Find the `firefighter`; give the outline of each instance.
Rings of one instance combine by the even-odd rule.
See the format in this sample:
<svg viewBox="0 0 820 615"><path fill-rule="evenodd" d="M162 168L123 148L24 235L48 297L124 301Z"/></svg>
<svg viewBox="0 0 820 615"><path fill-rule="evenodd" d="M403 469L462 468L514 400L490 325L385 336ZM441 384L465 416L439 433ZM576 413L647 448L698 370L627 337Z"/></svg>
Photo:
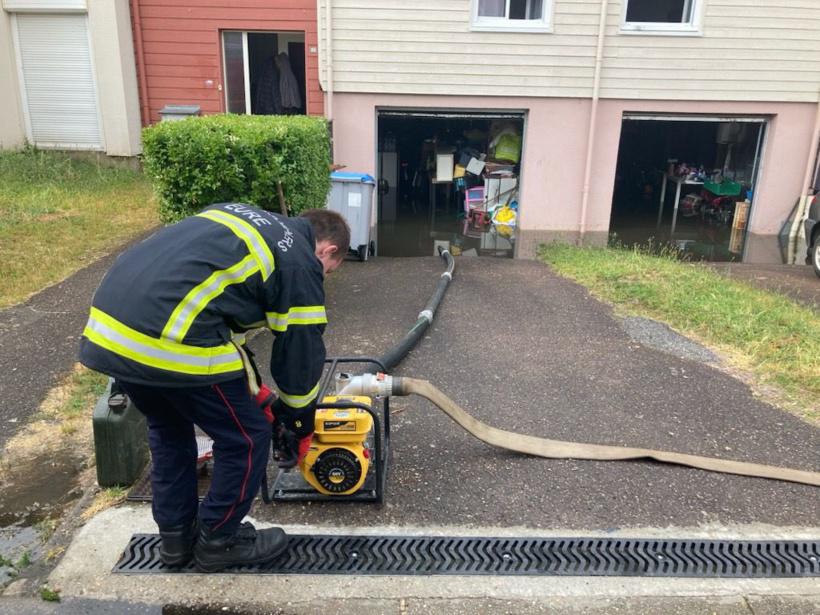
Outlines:
<svg viewBox="0 0 820 615"><path fill-rule="evenodd" d="M291 444L294 463L306 454L313 430L316 398L325 357L323 334L327 321L324 303L323 277L338 268L350 244L350 231L344 219L336 212L310 209L297 218L287 218L244 204L223 202L164 229L123 253L105 276L95 294L80 345L80 362L116 379L147 419L152 461L153 514L161 536L161 559L168 566L182 566L193 557L199 570L213 572L234 564L260 564L270 561L286 549L288 539L280 527L260 530L242 521L260 487L270 451L271 425L250 391L238 344L243 332L263 326L274 334L270 368L279 395L272 409ZM195 424L213 439L214 468L210 488L202 503L198 504Z"/></svg>

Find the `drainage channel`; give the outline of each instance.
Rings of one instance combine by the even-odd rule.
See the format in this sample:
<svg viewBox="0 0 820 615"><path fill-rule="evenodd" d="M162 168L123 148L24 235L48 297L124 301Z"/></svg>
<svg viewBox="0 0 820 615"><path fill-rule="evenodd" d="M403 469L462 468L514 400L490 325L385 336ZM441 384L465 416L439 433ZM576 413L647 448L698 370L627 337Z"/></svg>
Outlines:
<svg viewBox="0 0 820 615"><path fill-rule="evenodd" d="M239 574L347 574L370 575L494 575L517 576L619 576L729 578L795 578L820 576L820 541L743 541L574 538L521 538L317 535L292 535L288 552L267 565L236 567L228 572ZM134 574L169 573L196 573L193 563L181 569L166 568L159 559L159 535L135 534L112 572Z"/></svg>

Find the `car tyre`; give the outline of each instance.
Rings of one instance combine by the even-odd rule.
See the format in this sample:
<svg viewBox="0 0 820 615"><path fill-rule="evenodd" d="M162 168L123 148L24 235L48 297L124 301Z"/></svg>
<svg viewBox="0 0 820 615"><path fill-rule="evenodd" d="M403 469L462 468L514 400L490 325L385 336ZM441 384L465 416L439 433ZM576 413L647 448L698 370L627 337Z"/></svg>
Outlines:
<svg viewBox="0 0 820 615"><path fill-rule="evenodd" d="M820 277L820 232L815 234L815 235L811 251L811 261L815 272L818 277Z"/></svg>

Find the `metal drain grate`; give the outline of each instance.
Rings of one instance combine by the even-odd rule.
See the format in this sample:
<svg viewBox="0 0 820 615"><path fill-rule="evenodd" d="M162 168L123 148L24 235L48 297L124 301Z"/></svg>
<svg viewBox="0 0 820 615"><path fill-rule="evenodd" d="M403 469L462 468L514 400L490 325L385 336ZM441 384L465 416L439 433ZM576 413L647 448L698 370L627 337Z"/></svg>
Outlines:
<svg viewBox="0 0 820 615"><path fill-rule="evenodd" d="M820 576L820 541L724 541L573 538L509 538L291 535L289 551L271 564L232 568L231 573L283 574L433 575L494 575L603 576L779 578ZM192 563L182 570L166 568L159 560L159 535L136 534L112 572L133 573L196 572Z"/></svg>
<svg viewBox="0 0 820 615"><path fill-rule="evenodd" d="M152 502L152 490L150 478L151 468L150 463L142 475L130 489L126 498L128 501L147 502ZM200 501L205 497L210 486L211 480L211 475L200 470L197 479L198 496Z"/></svg>

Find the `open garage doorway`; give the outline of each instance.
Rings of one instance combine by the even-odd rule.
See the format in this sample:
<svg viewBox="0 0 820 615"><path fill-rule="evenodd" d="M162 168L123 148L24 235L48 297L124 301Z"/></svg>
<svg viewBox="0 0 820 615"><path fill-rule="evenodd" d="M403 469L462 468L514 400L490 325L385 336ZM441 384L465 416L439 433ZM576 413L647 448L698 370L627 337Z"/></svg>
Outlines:
<svg viewBox="0 0 820 615"><path fill-rule="evenodd" d="M654 116L626 114L623 121L613 198L610 232L615 241L628 245L668 245L686 256L697 260L724 261L742 260L747 225L751 214L765 136L766 119L749 117Z"/></svg>
<svg viewBox="0 0 820 615"><path fill-rule="evenodd" d="M383 256L433 256L438 245L446 245L455 254L512 257L514 253L519 205L520 176L524 113L409 110L378 110L377 196L378 202L377 253Z"/></svg>

